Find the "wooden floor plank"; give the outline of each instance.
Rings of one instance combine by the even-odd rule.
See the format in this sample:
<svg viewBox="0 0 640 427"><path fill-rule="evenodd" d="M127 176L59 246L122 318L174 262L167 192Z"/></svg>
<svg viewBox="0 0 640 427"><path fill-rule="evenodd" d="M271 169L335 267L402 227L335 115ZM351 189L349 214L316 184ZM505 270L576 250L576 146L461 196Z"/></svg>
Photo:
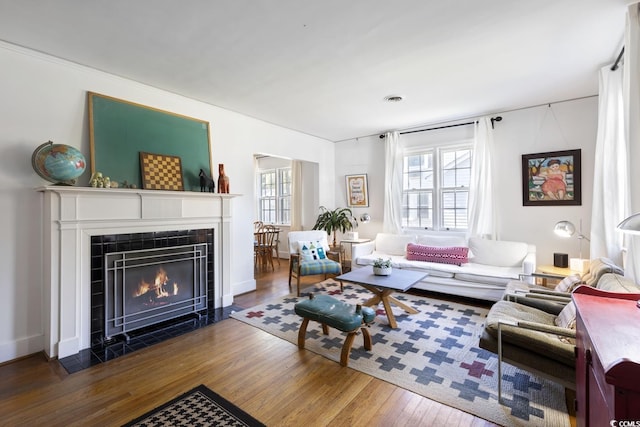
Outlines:
<svg viewBox="0 0 640 427"><path fill-rule="evenodd" d="M493 424L352 369L308 351L300 350L294 345L234 319L228 319L216 324L70 375L55 360L49 361L39 354L0 366L0 424L9 426L36 425L63 426L82 425L119 426L200 384L204 384L270 426L317 426L442 425L487 427ZM236 297L233 304L247 308L289 292L287 281L288 265L284 259L274 273L256 273L257 291Z"/></svg>

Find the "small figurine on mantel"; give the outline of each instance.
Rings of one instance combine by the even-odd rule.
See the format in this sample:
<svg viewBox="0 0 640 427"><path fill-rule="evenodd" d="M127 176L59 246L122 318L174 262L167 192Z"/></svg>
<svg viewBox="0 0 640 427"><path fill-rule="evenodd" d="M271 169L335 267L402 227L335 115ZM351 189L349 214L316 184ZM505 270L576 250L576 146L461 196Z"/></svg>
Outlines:
<svg viewBox="0 0 640 427"><path fill-rule="evenodd" d="M224 164L219 164L219 172L218 189L218 193L229 193L229 180L228 176L226 176L224 168Z"/></svg>
<svg viewBox="0 0 640 427"><path fill-rule="evenodd" d="M200 169L199 178L200 176L200 191L205 192L207 188L209 193L210 192L214 193L215 191L215 183L212 177L208 176L204 171L203 169Z"/></svg>

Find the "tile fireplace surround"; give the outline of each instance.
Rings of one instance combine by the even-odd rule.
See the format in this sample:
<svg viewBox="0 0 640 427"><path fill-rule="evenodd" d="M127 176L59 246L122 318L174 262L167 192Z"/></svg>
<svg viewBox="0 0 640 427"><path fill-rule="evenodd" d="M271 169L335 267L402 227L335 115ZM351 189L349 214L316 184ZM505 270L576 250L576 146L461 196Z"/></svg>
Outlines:
<svg viewBox="0 0 640 427"><path fill-rule="evenodd" d="M48 356L62 358L76 354L90 346L91 248L90 240L92 236L100 235L198 229L214 229L214 307L218 308L230 306L233 301L230 279L231 262L230 255L232 210L231 205L232 199L239 195L185 192L123 189L101 189L85 187L48 186L37 189L43 194L44 240L43 254L44 298L44 349Z"/></svg>

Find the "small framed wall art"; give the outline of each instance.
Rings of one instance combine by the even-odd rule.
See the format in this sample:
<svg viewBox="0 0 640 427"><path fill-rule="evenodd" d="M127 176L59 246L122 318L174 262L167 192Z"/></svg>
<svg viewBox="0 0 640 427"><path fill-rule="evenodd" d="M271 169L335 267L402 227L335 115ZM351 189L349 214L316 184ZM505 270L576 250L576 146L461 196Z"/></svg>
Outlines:
<svg viewBox="0 0 640 427"><path fill-rule="evenodd" d="M522 155L522 184L523 206L581 205L581 149L573 150L549 152Z"/></svg>
<svg viewBox="0 0 640 427"><path fill-rule="evenodd" d="M346 175L347 201L347 205L350 207L369 207L368 196L368 191L367 174L358 174L356 175Z"/></svg>
<svg viewBox="0 0 640 427"><path fill-rule="evenodd" d="M143 189L158 190L162 190L183 191L184 189L181 162L181 158L177 156L140 152L140 163L142 178Z"/></svg>

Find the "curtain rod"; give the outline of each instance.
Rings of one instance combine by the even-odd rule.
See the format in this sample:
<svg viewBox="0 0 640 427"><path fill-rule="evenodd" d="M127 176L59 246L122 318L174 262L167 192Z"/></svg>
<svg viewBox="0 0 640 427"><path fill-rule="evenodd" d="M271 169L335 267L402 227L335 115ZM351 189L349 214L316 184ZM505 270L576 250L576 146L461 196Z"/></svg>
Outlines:
<svg viewBox="0 0 640 427"><path fill-rule="evenodd" d="M472 122L467 122L449 125L435 127L417 130L405 131L399 132L400 135L422 132L436 130L469 125L475 124L479 121L470 121ZM496 117L492 117L491 119L492 129L494 125L494 122L498 122L502 120L501 115ZM385 138L385 134L380 134L379 137L381 139Z"/></svg>
<svg viewBox="0 0 640 427"><path fill-rule="evenodd" d="M611 71L614 71L618 69L619 65L619 63L623 57L625 47L623 46L615 62L611 68Z"/></svg>
<svg viewBox="0 0 640 427"><path fill-rule="evenodd" d="M515 108L510 109L501 111L502 114L534 108L545 106L551 107L551 105L558 104L586 99L595 97L599 97L596 93L595 95L590 95L578 97L557 101ZM457 125L451 125L447 126L444 126L413 131L409 131L407 132L418 132L439 129L450 127L459 126ZM494 122L503 120L501 116L496 116L491 119L493 128ZM385 138L385 134L379 134L379 138L381 139ZM460 120L467 120L471 119L471 117L457 119ZM471 122L459 124L461 125L474 123L476 122ZM375 135L367 135L367 137L371 137ZM401 132L399 133L403 134L408 131Z"/></svg>

